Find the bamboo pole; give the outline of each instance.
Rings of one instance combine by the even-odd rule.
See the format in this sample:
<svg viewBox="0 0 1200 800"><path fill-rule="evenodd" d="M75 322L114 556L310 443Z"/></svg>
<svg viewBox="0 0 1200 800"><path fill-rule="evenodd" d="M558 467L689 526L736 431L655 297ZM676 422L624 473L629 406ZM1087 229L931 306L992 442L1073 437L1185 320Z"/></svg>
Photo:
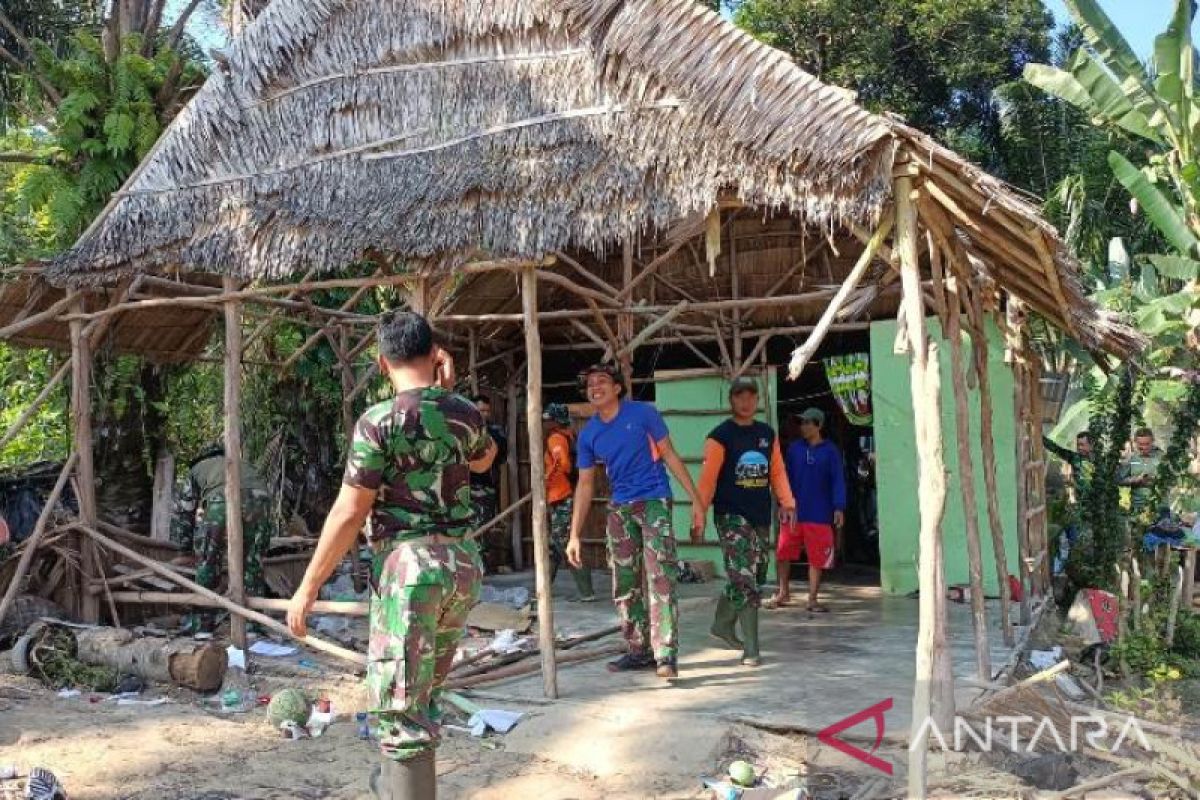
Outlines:
<svg viewBox="0 0 1200 800"><path fill-rule="evenodd" d="M789 376L793 380L799 377L808 361L816 352L841 308L861 281L867 270L873 262L875 255L892 228L894 221L891 215L885 215L851 271L826 308L816 326L805 342L793 355L789 365ZM920 281L918 273L917 277L917 291L919 292Z"/></svg>
<svg viewBox="0 0 1200 800"><path fill-rule="evenodd" d="M225 488L228 585L230 600L237 605L243 604L245 596L244 575L244 539L241 490L241 365L242 343L240 304L230 300L224 307L225 331L224 395ZM235 614L231 619L231 640L235 646L245 650L247 635L245 618ZM233 295L238 292L235 278L225 277L223 283L225 295Z"/></svg>
<svg viewBox="0 0 1200 800"><path fill-rule="evenodd" d="M286 371L293 365L307 352L318 343L322 336L327 336L329 329L327 325L313 333L280 365L279 370L282 373ZM339 306L338 311L343 312L349 311L360 302L363 295L373 287L363 286L357 289L354 294Z"/></svg>
<svg viewBox="0 0 1200 800"><path fill-rule="evenodd" d="M1018 576L1022 589L1019 605L1020 624L1029 626L1032 613L1031 596L1033 592L1028 518L1026 513L1028 508L1028 472L1025 468L1027 461L1029 430L1028 405L1026 398L1026 371L1020 344L1019 325L1013 317L1014 306L1011 295L1007 312L1009 316L1006 332L1007 345L1014 355L1011 367L1014 381L1013 396L1013 407L1016 430L1014 439L1017 492L1016 504L1017 510Z"/></svg>
<svg viewBox="0 0 1200 800"><path fill-rule="evenodd" d="M983 578L982 546L979 526L974 467L971 450L968 390L966 384L966 370L963 358L961 336L961 319L962 307L956 280L950 283L944 334L950 345L951 361L951 379L953 387L955 408L957 450L967 543L973 627L976 655L976 666L980 681L988 681L991 677L991 661ZM931 263L940 262L940 250L930 244Z"/></svg>
<svg viewBox="0 0 1200 800"><path fill-rule="evenodd" d="M161 576L215 603L235 616L254 621L267 628L323 652L329 653L361 667L366 663L365 655L331 643L312 635L301 638L294 636L286 626L263 613L249 609L181 575L168 567L84 525L77 527L98 543L134 562L151 569Z"/></svg>
<svg viewBox="0 0 1200 800"><path fill-rule="evenodd" d="M526 405L527 425L530 459L530 478L532 498L532 520L538 612L539 644L542 648L541 663L544 693L547 698L558 698L556 667L550 556L544 465L540 456L544 448L542 424L542 378L541 345L538 318L538 274L531 266L522 275L521 294L525 321L525 339L528 359Z"/></svg>
<svg viewBox="0 0 1200 800"><path fill-rule="evenodd" d="M612 297L616 297L620 294L619 290L596 275L573 258L560 251L555 251L554 255L557 260L566 264L583 277L591 282L598 288Z"/></svg>
<svg viewBox="0 0 1200 800"><path fill-rule="evenodd" d="M627 381L626 390L626 398L632 398L632 385L630 381L633 374L634 352L629 348L634 338L634 318L630 311L633 300L632 289L634 283L633 264L633 246L628 236L622 242L622 267L623 273L622 290L629 290L630 294L623 296L621 303L621 313L618 317L618 340L621 346L614 351L614 357Z"/></svg>
<svg viewBox="0 0 1200 800"><path fill-rule="evenodd" d="M689 304L688 300L683 300L657 319L648 325L619 350L617 351L616 356L619 360L632 356L636 349L649 339L658 331L669 324L677 317L688 310Z"/></svg>
<svg viewBox="0 0 1200 800"><path fill-rule="evenodd" d="M895 203L896 249L900 255L904 314L907 322L911 363L911 389L917 445L919 474L920 538L920 617L916 656L916 675L914 684L909 759L908 797L922 798L926 797L928 738L926 720L934 715L944 731L954 711L944 703L945 681L943 664L949 666L944 638L939 642L939 590L944 600L940 537L945 500L945 473L942 454L937 346L927 340L918 259L917 218L911 177L896 178L894 189ZM953 685L947 688L952 699Z"/></svg>
<svg viewBox="0 0 1200 800"><path fill-rule="evenodd" d="M36 551L46 533L49 520L67 484L78 461L78 453L73 451L65 463L41 511L31 534L24 543L22 553L10 582L0 603L0 622L2 622L20 590Z"/></svg>
<svg viewBox="0 0 1200 800"><path fill-rule="evenodd" d="M43 323L54 321L60 313L74 302L72 293L68 292L65 296L46 309L0 329L0 340L7 339L27 329Z"/></svg>
<svg viewBox="0 0 1200 800"><path fill-rule="evenodd" d="M74 449L78 457L76 472L76 490L80 519L86 524L94 525L97 518L91 409L91 367L92 363L90 342L85 335L82 321L76 320L69 323L72 352L72 389L71 400ZM96 552L85 539L80 542L82 581L76 596L83 622L95 624L99 621L99 599L83 591L83 587L96 577ZM78 310L83 307L83 294L73 291L68 293L71 309Z"/></svg>
<svg viewBox="0 0 1200 800"><path fill-rule="evenodd" d="M267 315L267 316L248 336L244 337L243 345L244 349L249 349L253 343L265 333L282 312L280 308L273 308ZM316 273L315 268L305 273L300 282L305 282L311 280ZM292 300L299 296L300 292L293 292L283 299Z"/></svg>
<svg viewBox="0 0 1200 800"><path fill-rule="evenodd" d="M516 438L519 419L519 395L517 378L512 357L509 356L508 364L510 379L507 389L507 428L513 444L508 449L506 465L509 485L510 498L520 494L520 470L519 455ZM514 568L519 571L524 569L523 530L523 518L518 514L514 519L510 531L514 564Z"/></svg>

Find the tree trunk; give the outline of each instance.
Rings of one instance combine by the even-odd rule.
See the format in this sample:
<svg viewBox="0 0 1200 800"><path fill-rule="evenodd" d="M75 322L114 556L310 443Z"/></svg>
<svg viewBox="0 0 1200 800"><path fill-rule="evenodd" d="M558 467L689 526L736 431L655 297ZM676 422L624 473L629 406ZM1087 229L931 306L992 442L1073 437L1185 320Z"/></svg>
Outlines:
<svg viewBox="0 0 1200 800"><path fill-rule="evenodd" d="M220 645L212 642L199 642L188 639L171 639L152 637L138 638L130 631L122 628L73 629L78 646L78 658L86 663L110 666L123 673L131 673L149 681L175 684L201 692L215 691L221 686L227 666L226 650Z"/></svg>

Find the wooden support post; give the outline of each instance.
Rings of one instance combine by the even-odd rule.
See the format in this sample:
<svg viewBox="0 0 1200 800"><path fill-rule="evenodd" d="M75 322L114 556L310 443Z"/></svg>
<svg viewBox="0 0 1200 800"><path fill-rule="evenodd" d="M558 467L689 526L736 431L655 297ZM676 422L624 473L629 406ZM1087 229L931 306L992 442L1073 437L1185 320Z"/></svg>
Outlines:
<svg viewBox="0 0 1200 800"><path fill-rule="evenodd" d="M1182 599L1185 610L1191 613L1195 611L1193 607L1195 587L1195 577L1197 557L1197 548L1188 546L1184 558L1184 567Z"/></svg>
<svg viewBox="0 0 1200 800"><path fill-rule="evenodd" d="M225 334L224 389L224 427L226 524L229 600L240 606L244 604L245 596L244 573L244 543L241 486L241 359L242 351L241 306L237 301L229 301L224 305ZM231 618L231 638L234 645L244 650L246 646L246 619L235 613ZM225 277L223 281L225 293L235 293L238 289L236 279Z"/></svg>
<svg viewBox="0 0 1200 800"><path fill-rule="evenodd" d="M731 215L728 228L729 242L730 289L732 300L740 300L740 276L738 270L735 231L737 217L739 212L735 210ZM741 308L734 308L731 313L733 340L733 362L735 369L740 369L743 365L742 312Z"/></svg>
<svg viewBox="0 0 1200 800"><path fill-rule="evenodd" d="M1042 510L1034 519L1032 525L1038 553L1037 570L1042 593L1047 594L1052 590L1052 560L1048 532L1048 498L1046 488L1046 454L1042 433L1043 427L1042 368L1041 361L1031 354L1029 359L1031 380L1030 395L1031 417L1033 421L1031 445L1030 479L1033 492L1037 499L1037 507ZM1041 464L1036 469L1033 464Z"/></svg>
<svg viewBox="0 0 1200 800"><path fill-rule="evenodd" d="M473 327L469 330L468 357L468 378L471 392L473 397L479 395L478 354L477 329Z"/></svg>
<svg viewBox="0 0 1200 800"><path fill-rule="evenodd" d="M966 533L977 673L980 681L990 681L992 677L990 651L983 579L982 547L979 527L974 468L971 451L968 390L961 338L961 321L962 305L958 284L955 280L950 286L946 315L947 324L944 334L950 344L952 380L955 406L957 451ZM933 264L940 260L939 250L931 244L930 255Z"/></svg>
<svg viewBox="0 0 1200 800"><path fill-rule="evenodd" d="M937 346L927 340L918 259L917 218L911 177L902 177L895 180L896 247L901 263L902 301L909 337L911 388L919 467L920 546L919 559L920 606L909 757L908 797L923 799L926 795L926 779L928 728L925 723L932 716L944 731L953 723L953 678L950 674L944 627L945 599L941 543L941 526L945 501L945 471L942 454Z"/></svg>
<svg viewBox="0 0 1200 800"><path fill-rule="evenodd" d="M1026 372L1023 349L1020 343L1020 328L1014 314L1015 309L1010 296L1006 329L1007 347L1012 356L1011 366L1014 382L1013 410L1017 433L1014 439L1017 492L1016 501L1017 512L1018 576L1022 589L1019 605L1021 625L1028 626L1032 617L1031 596L1033 592L1028 518L1026 512L1028 508L1028 472L1025 468L1027 463L1029 429Z"/></svg>
<svg viewBox="0 0 1200 800"><path fill-rule="evenodd" d="M508 384L506 409L507 417L507 431L512 443L508 450L507 459L507 471L510 501L521 495L519 450L516 438L519 419L519 392L518 381L513 358L509 355L507 362L510 379ZM510 529L513 555L514 569L519 571L524 569L523 518L519 513L513 519Z"/></svg>
<svg viewBox="0 0 1200 800"><path fill-rule="evenodd" d="M355 416L353 412L353 399L351 395L355 387L355 376L349 350L349 336L347 328L343 326L339 328L340 351L339 358L341 369L341 374L343 429L348 449L353 438L355 423Z"/></svg>
<svg viewBox="0 0 1200 800"><path fill-rule="evenodd" d="M526 412L530 462L530 479L533 498L531 514L533 531L539 634L544 695L552 699L558 696L554 642L553 608L548 524L544 469L542 455L544 447L542 425L542 384L541 342L537 312L538 304L537 291L538 281L536 271L532 266L522 273L521 291L528 365L527 372Z"/></svg>
<svg viewBox="0 0 1200 800"><path fill-rule="evenodd" d="M622 313L618 318L618 337L621 347L613 354L626 381L626 398L632 399L632 388L633 366L635 353L633 349L625 349L632 343L634 335L634 319L631 313ZM623 295L621 303L623 308L627 308L633 302L632 289L634 282L633 268L634 264L632 243L628 237L623 241L622 256L623 278L622 288L629 290L629 295Z"/></svg>
<svg viewBox="0 0 1200 800"><path fill-rule="evenodd" d="M982 307L982 287L975 286L971 292L972 312L970 316L973 325L970 332L973 349L973 358L980 401L980 413L981 427L980 438L987 507L1001 606L1001 623L1004 643L1011 648L1015 642L1010 611L1012 595L1008 578L1009 572L1004 532L999 509L990 376L989 349Z"/></svg>
<svg viewBox="0 0 1200 800"><path fill-rule="evenodd" d="M74 449L77 454L76 483L80 519L86 524L95 525L97 518L91 412L90 389L92 350L81 320L72 320L69 324L72 352L72 387L71 402L74 436ZM99 598L81 590L98 575L95 561L98 555L90 541L81 538L79 542L82 568L82 583L78 595L83 622L99 623ZM83 294L72 291L70 295L70 305L72 313L83 313Z"/></svg>

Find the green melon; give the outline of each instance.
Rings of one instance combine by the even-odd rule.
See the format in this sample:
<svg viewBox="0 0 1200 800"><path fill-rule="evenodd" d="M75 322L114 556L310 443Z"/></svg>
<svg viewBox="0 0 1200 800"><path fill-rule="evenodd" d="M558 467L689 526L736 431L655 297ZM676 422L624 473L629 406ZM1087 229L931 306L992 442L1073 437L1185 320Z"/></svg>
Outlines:
<svg viewBox="0 0 1200 800"><path fill-rule="evenodd" d="M753 766L744 760L733 761L728 770L731 779L736 785L744 787L752 786L756 780L756 774Z"/></svg>
<svg viewBox="0 0 1200 800"><path fill-rule="evenodd" d="M268 720L273 727L278 727L288 720L302 726L307 724L311 710L310 702L302 690L295 688L285 688L274 695L271 699L267 710Z"/></svg>

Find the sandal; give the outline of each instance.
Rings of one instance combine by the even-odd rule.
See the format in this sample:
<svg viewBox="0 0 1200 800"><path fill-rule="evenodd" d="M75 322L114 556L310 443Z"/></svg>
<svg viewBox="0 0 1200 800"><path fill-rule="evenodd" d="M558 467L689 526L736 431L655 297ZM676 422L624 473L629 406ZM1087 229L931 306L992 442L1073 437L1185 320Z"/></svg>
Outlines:
<svg viewBox="0 0 1200 800"><path fill-rule="evenodd" d="M782 608L790 607L791 603L790 599L785 601L773 596L761 602L761 607L770 610L776 610Z"/></svg>

